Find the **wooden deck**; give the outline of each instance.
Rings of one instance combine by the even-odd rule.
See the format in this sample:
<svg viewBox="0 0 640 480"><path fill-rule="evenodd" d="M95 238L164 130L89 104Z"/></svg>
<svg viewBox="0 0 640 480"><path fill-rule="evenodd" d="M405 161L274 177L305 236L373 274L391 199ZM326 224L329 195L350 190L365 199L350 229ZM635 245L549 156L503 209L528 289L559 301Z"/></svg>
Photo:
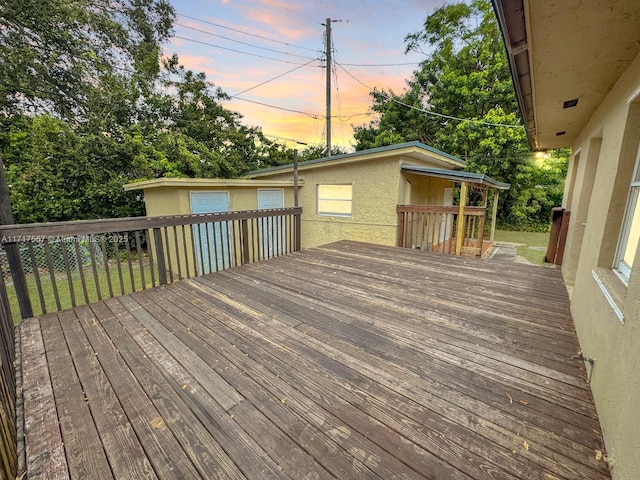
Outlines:
<svg viewBox="0 0 640 480"><path fill-rule="evenodd" d="M28 478L140 479L144 478L359 479L421 478L438 479L609 479L605 464L594 453L604 448L583 364L573 357L579 350L569 313L567 295L558 270L347 242L341 242L26 321L19 327Z"/></svg>

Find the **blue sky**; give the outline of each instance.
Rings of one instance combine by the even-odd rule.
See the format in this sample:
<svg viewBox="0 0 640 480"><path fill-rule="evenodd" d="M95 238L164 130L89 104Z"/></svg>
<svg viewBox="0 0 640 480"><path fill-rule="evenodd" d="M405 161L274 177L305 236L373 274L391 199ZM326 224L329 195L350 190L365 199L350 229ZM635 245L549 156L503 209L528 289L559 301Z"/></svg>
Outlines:
<svg viewBox="0 0 640 480"><path fill-rule="evenodd" d="M195 71L205 71L208 79L227 93L239 96L225 103L226 108L241 113L245 124L261 127L264 133L274 139L291 139L310 144L322 144L325 137L325 98L326 70L319 58L323 58L325 19L332 18L332 34L336 65L332 79L332 134L333 144L348 147L353 143L352 126L370 122L372 117L365 115L371 105L370 88L374 87L401 92L419 62L425 58L421 53L404 54L404 39L407 34L421 30L425 17L442 4L442 0L409 0L383 1L369 0L317 2L313 1L245 0L171 0L178 14L175 36L165 48L165 55L177 53L183 65Z"/></svg>

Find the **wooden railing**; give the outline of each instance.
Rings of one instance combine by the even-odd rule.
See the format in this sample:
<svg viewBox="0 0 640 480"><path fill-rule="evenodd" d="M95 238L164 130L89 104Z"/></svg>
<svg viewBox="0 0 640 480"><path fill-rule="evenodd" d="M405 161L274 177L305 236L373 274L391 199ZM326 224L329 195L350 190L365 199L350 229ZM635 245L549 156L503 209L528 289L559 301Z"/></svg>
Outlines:
<svg viewBox="0 0 640 480"><path fill-rule="evenodd" d="M168 283L300 250L301 207L269 210L244 211L197 215L128 218L73 222L0 226L0 480L17 478L18 458L16 418L16 357L14 323L25 318Z"/></svg>
<svg viewBox="0 0 640 480"><path fill-rule="evenodd" d="M0 479L13 479L17 477L18 464L17 445L16 410L16 384L14 331L4 276L0 275Z"/></svg>
<svg viewBox="0 0 640 480"><path fill-rule="evenodd" d="M460 222L460 207L454 206L399 205L397 209L398 217L398 228L397 245L402 247L442 253L457 254L464 254L478 256L482 254L486 209L482 207L464 207L463 220Z"/></svg>
<svg viewBox="0 0 640 480"><path fill-rule="evenodd" d="M0 226L0 245L19 251L18 266L11 265L0 256L0 272L7 280L9 301L15 318L18 306L22 317L34 316L132 292L288 253L300 249L300 208L230 212L196 215L157 217L146 217L38 224Z"/></svg>

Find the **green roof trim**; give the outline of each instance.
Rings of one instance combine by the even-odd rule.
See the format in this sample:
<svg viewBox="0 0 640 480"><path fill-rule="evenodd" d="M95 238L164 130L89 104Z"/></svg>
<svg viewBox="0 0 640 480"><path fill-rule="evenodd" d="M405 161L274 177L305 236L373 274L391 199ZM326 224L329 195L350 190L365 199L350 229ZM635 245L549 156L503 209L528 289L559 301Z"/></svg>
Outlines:
<svg viewBox="0 0 640 480"><path fill-rule="evenodd" d="M506 190L510 188L510 184L498 181L484 174L472 173L473 172L458 171L436 168L402 164L401 167L402 172L412 173L437 177L462 182L462 181L470 183L485 185L495 189Z"/></svg>
<svg viewBox="0 0 640 480"><path fill-rule="evenodd" d="M358 157L379 153L390 152L410 148L415 148L419 150L423 150L425 154L434 154L443 157L457 166L463 167L467 165L465 161L457 157L417 141L398 144L357 151L352 153L345 154L305 161L298 164L298 168L307 166L342 160L356 159ZM243 175L248 176L260 175L266 173L275 173L281 171L285 171L293 168L293 163L249 172Z"/></svg>

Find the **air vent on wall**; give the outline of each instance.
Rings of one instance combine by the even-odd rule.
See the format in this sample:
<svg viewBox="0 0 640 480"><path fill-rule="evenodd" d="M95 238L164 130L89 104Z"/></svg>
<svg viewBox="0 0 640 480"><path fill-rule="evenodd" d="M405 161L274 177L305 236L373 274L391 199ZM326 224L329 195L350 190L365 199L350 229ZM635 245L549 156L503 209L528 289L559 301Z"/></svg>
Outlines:
<svg viewBox="0 0 640 480"><path fill-rule="evenodd" d="M566 134L566 131L560 131L556 133L556 136L561 136Z"/></svg>
<svg viewBox="0 0 640 480"><path fill-rule="evenodd" d="M577 97L576 99L568 100L563 102L563 107L564 109L571 108L577 106L578 102L578 101Z"/></svg>

